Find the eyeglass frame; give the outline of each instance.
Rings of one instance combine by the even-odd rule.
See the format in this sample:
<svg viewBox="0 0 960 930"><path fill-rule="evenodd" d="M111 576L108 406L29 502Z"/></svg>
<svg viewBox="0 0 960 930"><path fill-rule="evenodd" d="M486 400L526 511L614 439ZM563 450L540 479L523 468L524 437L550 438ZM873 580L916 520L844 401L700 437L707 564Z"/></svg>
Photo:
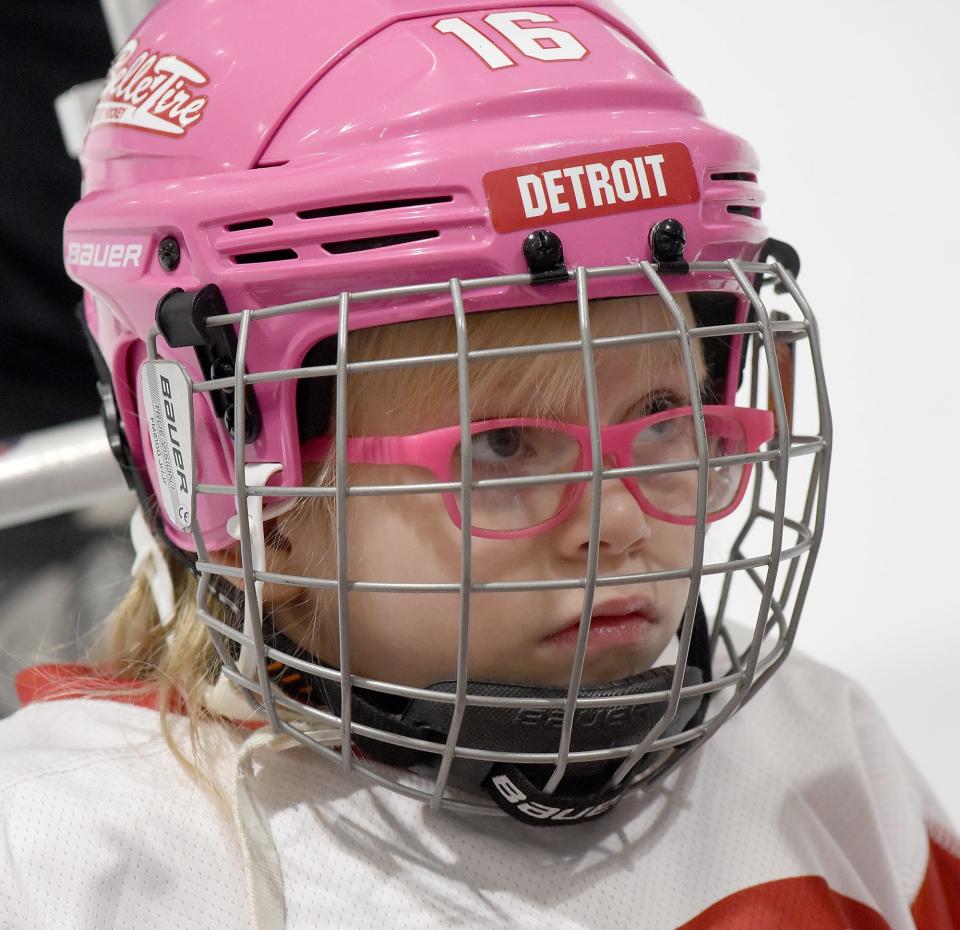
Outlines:
<svg viewBox="0 0 960 930"><path fill-rule="evenodd" d="M461 425L455 424L419 433L388 436L347 437L346 449L347 464L412 465L426 469L442 484L459 480L452 467L454 454L462 439ZM664 421L693 415L693 407L687 406L664 410L638 419L599 427L602 454L611 456L617 468L631 468L633 439L641 432ZM762 444L775 437L775 416L770 410L732 405L701 405L704 417L734 420L741 427L745 446L743 454L756 454ZM470 436L497 429L524 427L553 430L575 438L580 448L575 471L593 470L589 425L532 418L499 418L470 422ZM527 538L546 532L566 520L582 496L587 481L569 481L560 499L560 505L552 517L533 526L514 530L491 530L471 525L471 537L501 539ZM645 515L674 525L695 525L698 517L671 514L653 505L642 492L635 476L619 477ZM706 523L716 522L736 510L745 495L752 471L752 462L745 462L736 493L726 508L706 514ZM304 443L301 453L303 461L324 461L334 441L332 437L320 437ZM456 492L440 491L444 506L457 529L462 529L462 517ZM698 465L693 459L691 470Z"/></svg>

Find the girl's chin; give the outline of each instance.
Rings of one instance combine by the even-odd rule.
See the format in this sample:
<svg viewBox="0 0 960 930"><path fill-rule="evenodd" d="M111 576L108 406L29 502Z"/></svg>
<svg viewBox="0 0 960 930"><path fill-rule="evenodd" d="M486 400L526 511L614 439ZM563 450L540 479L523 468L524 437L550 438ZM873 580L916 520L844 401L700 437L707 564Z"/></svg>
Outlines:
<svg viewBox="0 0 960 930"><path fill-rule="evenodd" d="M596 687L637 675L651 668L656 654L651 658L648 650L624 648L619 650L611 650L597 656L587 656L580 683L584 687ZM485 675L470 671L470 677L475 680L496 681L523 685L566 689L569 685L572 665L572 654L559 663L555 655L550 657L551 661L532 661L523 671L515 670L511 673L504 665L500 666L497 674Z"/></svg>
<svg viewBox="0 0 960 930"><path fill-rule="evenodd" d="M517 661L517 651L490 662L471 663L468 672L470 680L496 682L538 687L567 688L569 684L574 653L549 648L536 650L521 667ZM643 645L636 644L603 650L586 656L581 681L583 687L595 687L641 674L653 667L663 648L651 642ZM432 673L402 667L398 664L368 663L361 660L351 664L354 675L404 686L425 689L439 682L456 680L456 666ZM337 669L338 663L321 659L322 663Z"/></svg>

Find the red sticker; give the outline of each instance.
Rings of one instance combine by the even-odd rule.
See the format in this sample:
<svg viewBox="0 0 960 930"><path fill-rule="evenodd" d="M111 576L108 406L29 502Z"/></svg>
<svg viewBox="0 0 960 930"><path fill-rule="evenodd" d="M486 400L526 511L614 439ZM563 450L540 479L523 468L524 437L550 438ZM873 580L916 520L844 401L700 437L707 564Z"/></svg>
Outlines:
<svg viewBox="0 0 960 930"><path fill-rule="evenodd" d="M485 174L483 182L495 229L501 233L599 216L696 202L699 198L699 188L690 152L681 142L631 148L497 170Z"/></svg>

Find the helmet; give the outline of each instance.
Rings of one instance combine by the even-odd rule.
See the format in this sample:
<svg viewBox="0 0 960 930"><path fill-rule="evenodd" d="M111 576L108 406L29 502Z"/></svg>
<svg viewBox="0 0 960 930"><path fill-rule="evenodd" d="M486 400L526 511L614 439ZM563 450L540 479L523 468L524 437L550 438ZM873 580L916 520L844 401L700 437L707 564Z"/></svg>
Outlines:
<svg viewBox="0 0 960 930"><path fill-rule="evenodd" d="M745 141L711 124L644 37L606 0L523 7L497 0L481 4L362 0L340 8L293 0L277 10L230 1L166 0L149 15L117 54L82 151L83 196L65 222L66 271L85 289L84 315L103 373L121 461L173 549L190 557L202 579L199 608L224 662L219 689L239 693L276 728L380 781L441 806L485 806L452 795L451 774L471 770L502 809L529 822L560 823L599 817L630 787L651 784L717 729L778 666L791 644L820 538L831 429L814 320L790 270L796 255L766 234L755 154ZM271 628L260 593L265 574L262 523L305 496L333 496L341 512L350 493L344 418L348 334L389 324L453 315L458 324L484 311L576 301L585 320L593 300L634 295L659 295L695 386L694 340L702 340L715 402L732 406L746 367L753 408L767 392L774 429L734 463L754 470L747 520L727 560L705 562L707 451L703 397L693 397L698 485L689 596L672 664L594 689L580 684L588 623L583 623L568 685L556 688L469 679L464 644L456 678L421 688L359 678L349 670L345 552L337 552L341 642L338 668L320 661ZM746 648L735 646L722 616L736 580L756 593L756 623ZM327 490L309 486L304 449L323 434L335 438L337 484ZM792 367L813 372L817 396L806 436L792 429ZM230 571L244 590L236 626L216 619L204 606L211 587L231 601ZM598 585L596 543L598 511L582 579L585 620ZM794 316L769 311L758 291L771 282L794 303ZM462 533L461 602L470 601L470 525ZM231 571L208 557L239 539L244 564ZM403 768L435 762L429 790L405 783ZM608 471L596 455L583 483L596 503ZM466 513L472 491L469 469L445 489ZM335 729L339 749L312 738L303 719ZM713 578L720 604L709 620L698 596ZM296 694L279 682L293 669L299 677ZM805 478L788 494L788 477L806 465ZM730 661L723 675L712 670L718 651ZM693 326L676 301L688 293ZM455 356L466 368L470 349L463 344ZM344 516L336 538L347 546ZM587 368L591 339L581 336Z"/></svg>

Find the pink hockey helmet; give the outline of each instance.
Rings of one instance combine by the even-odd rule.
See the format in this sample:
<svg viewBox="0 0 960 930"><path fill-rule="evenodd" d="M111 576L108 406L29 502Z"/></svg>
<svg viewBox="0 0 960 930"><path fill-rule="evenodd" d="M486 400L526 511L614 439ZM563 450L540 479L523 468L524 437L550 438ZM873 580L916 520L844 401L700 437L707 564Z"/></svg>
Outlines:
<svg viewBox="0 0 960 930"><path fill-rule="evenodd" d="M162 2L122 48L111 70L83 149L84 195L66 221L64 252L67 273L85 288L87 323L109 368L133 461L157 483L136 377L161 299L176 287L191 295L211 283L217 287L215 313L289 304L326 294L529 272L523 249L527 236L544 226L557 232L569 265L612 266L654 258L649 231L660 219L678 219L686 236L685 260L755 259L766 240L755 156L747 143L707 122L698 101L674 79L649 44L608 3L544 4L521 11L503 1L478 5L361 1L337 8L296 0L281 15L261 5L227 17L228 0L196 6ZM261 425L246 451L247 461L281 463L270 483L297 487L302 477L294 380L255 385L249 409ZM310 314L262 320L246 355L250 372L296 369L314 345L337 332L336 306ZM229 399L213 392L195 401L197 484L222 484L234 481ZM354 305L350 329L451 313L445 294ZM465 293L466 312L573 299L574 284L478 288ZM158 354L181 363L196 382L230 371L227 346L172 346L159 339ZM201 496L195 516L209 549L230 544L226 524L236 510L230 497ZM674 279L674 290L737 289L728 273ZM653 291L649 282L597 280L591 297ZM168 535L179 547L194 549L193 539L164 515Z"/></svg>
<svg viewBox="0 0 960 930"><path fill-rule="evenodd" d="M376 741L398 750L388 761L420 758L425 748L443 758L434 790L401 789L443 804L452 759L463 750L493 765L489 791L506 811L530 822L589 819L609 809L628 786L657 778L718 728L777 667L790 648L820 537L829 452L829 417L812 315L784 263L761 264L771 248L762 219L756 157L747 142L713 125L648 43L607 0L534 4L356 0L347 7L288 0L283 10L225 0L165 0L138 28L114 61L83 148L84 196L67 217L63 252L68 273L85 288L85 318L117 403L117 443L144 494L161 498L173 467L155 461L144 379L147 358L176 363L189 377L192 436L197 504L183 520L167 505L161 515L167 537L182 550L220 549L244 538L244 590L255 588L246 496L302 488L304 433L297 386L317 347L352 330L431 317L568 301L589 298L681 292L710 297L714 315L696 321L724 345L712 364L715 400L732 405L749 337L755 337L751 406L758 405L758 385L768 381L777 430L773 443L750 456L756 480L749 514L729 560L707 568L704 559L705 494L698 505L696 552L675 664L593 691L579 688L587 626L583 621L568 690L469 682L459 669L457 679L418 690L369 681L353 690L342 609L339 670L304 661L293 644L266 643L257 598L248 596L240 656L220 650L229 679L277 730L311 741L278 715L279 704L313 716L321 705L335 716L345 765L355 740L373 755ZM794 337L808 337L818 395L816 436L793 436L776 353ZM739 571L759 601L753 639L740 651L722 622L731 580ZM534 757L556 767L544 784L520 763L504 769L529 737L511 723L510 699L541 711ZM268 656L311 674L316 700L298 703L268 684ZM799 516L785 516L787 463L802 454L814 465ZM756 288L769 277L790 293L804 319L772 321ZM711 630L696 600L704 574L724 579ZM368 696L376 689L411 699L402 721ZM589 773L590 790L556 795L569 765ZM591 729L583 721L609 706L624 724ZM766 519L763 554L748 556L743 540ZM731 659L728 672L711 675L711 659L722 644ZM776 493L764 505L758 485L770 462ZM705 696L726 688L733 693L708 719ZM597 581L595 560L584 584L586 620ZM200 613L218 637L234 635ZM703 402L691 401L703 432ZM594 492L604 466L594 462ZM791 563L780 585L779 563Z"/></svg>

